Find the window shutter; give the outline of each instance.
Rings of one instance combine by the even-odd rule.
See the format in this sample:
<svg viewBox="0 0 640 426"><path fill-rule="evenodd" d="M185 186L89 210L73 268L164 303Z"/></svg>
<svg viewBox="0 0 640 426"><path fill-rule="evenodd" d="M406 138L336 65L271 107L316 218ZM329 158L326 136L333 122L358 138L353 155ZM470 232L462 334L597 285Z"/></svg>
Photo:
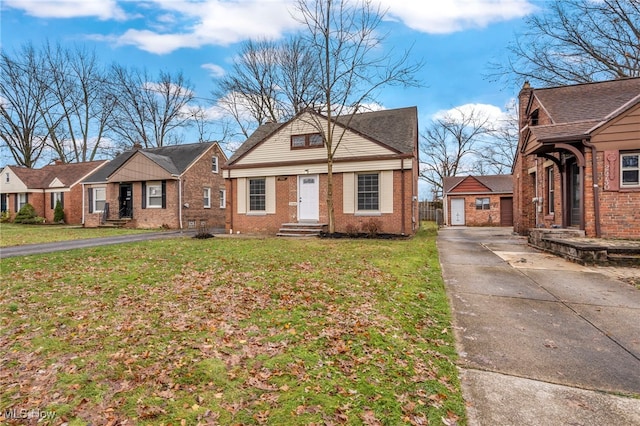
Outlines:
<svg viewBox="0 0 640 426"><path fill-rule="evenodd" d="M14 208L15 212L18 212L19 208L18 210L19 195L16 193L14 196Z"/></svg>
<svg viewBox="0 0 640 426"><path fill-rule="evenodd" d="M162 182L162 208L165 209L166 207L166 182L164 179Z"/></svg>
<svg viewBox="0 0 640 426"><path fill-rule="evenodd" d="M64 208L64 192L61 192L60 195L60 199L61 207Z"/></svg>
<svg viewBox="0 0 640 426"><path fill-rule="evenodd" d="M355 210L356 188L355 189L356 182L354 173L343 173L343 212L346 214L354 214Z"/></svg>
<svg viewBox="0 0 640 426"><path fill-rule="evenodd" d="M265 213L270 214L276 214L276 180L275 176L270 176L265 179L265 192L266 190L265 199Z"/></svg>
<svg viewBox="0 0 640 426"><path fill-rule="evenodd" d="M604 191L618 191L620 187L620 155L618 150L613 150L611 151L604 151L604 181L603 186Z"/></svg>
<svg viewBox="0 0 640 426"><path fill-rule="evenodd" d="M392 170L388 171L384 171L380 172L379 195L380 193L380 209L381 213L393 213L394 189L394 182L393 173L395 173Z"/></svg>
<svg viewBox="0 0 640 426"><path fill-rule="evenodd" d="M146 191L146 182L142 182L142 196L141 207L142 209L146 209L146 200L147 196Z"/></svg>
<svg viewBox="0 0 640 426"><path fill-rule="evenodd" d="M88 208L89 213L93 213L93 188L88 188L88 198L89 210Z"/></svg>
<svg viewBox="0 0 640 426"><path fill-rule="evenodd" d="M247 189L248 183L246 178L238 178L236 186L237 198L237 214L246 214L247 210L247 200L248 198L247 193ZM233 193L231 196L233 197Z"/></svg>
<svg viewBox="0 0 640 426"><path fill-rule="evenodd" d="M52 193L54 192L50 193L50 208L53 209L55 208L54 201L54 193Z"/></svg>

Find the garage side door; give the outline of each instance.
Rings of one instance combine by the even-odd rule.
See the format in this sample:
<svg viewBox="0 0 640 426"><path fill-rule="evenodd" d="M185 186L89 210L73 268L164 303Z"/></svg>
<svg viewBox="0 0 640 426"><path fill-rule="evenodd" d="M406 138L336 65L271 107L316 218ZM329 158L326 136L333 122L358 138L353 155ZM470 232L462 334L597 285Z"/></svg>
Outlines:
<svg viewBox="0 0 640 426"><path fill-rule="evenodd" d="M461 225L465 225L465 200L462 198L451 198L451 226Z"/></svg>
<svg viewBox="0 0 640 426"><path fill-rule="evenodd" d="M500 199L500 226L513 226L513 197L505 197Z"/></svg>

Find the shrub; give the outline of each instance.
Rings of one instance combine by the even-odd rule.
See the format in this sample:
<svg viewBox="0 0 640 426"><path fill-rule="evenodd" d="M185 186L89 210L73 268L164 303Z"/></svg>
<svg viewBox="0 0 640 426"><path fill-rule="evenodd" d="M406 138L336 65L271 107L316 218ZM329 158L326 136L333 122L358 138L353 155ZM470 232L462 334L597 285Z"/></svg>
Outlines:
<svg viewBox="0 0 640 426"><path fill-rule="evenodd" d="M345 232L348 236L353 237L357 236L359 234L359 230L357 226L351 223L350 223L345 226Z"/></svg>
<svg viewBox="0 0 640 426"><path fill-rule="evenodd" d="M10 213L9 211L5 211L0 214L0 223L3 223L10 222Z"/></svg>
<svg viewBox="0 0 640 426"><path fill-rule="evenodd" d="M380 220L372 218L362 224L362 231L366 233L370 236L377 236L381 231L382 225L380 221Z"/></svg>
<svg viewBox="0 0 640 426"><path fill-rule="evenodd" d="M60 222L64 222L64 211L61 203L59 199L56 203L54 211L54 216L53 221L56 223Z"/></svg>
<svg viewBox="0 0 640 426"><path fill-rule="evenodd" d="M21 208L14 218L14 222L17 223L28 224L37 223L37 216L34 208L31 204L27 203Z"/></svg>

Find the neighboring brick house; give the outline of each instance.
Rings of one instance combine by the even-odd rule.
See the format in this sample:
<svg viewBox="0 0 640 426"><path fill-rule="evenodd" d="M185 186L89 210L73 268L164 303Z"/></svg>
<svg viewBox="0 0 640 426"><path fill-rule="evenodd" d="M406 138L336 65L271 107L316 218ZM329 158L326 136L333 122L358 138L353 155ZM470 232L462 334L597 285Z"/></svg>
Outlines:
<svg viewBox="0 0 640 426"><path fill-rule="evenodd" d="M445 177L443 183L445 218L445 224L452 226L513 226L513 180L511 175L492 175L490 176L467 176Z"/></svg>
<svg viewBox="0 0 640 426"><path fill-rule="evenodd" d="M56 203L60 201L64 211L64 222L70 224L82 224L82 188L81 181L107 163L107 160L75 163L64 163L57 161L40 169L36 169L14 166L6 166L2 171L2 177L0 181L0 208L4 211L8 211L12 219L22 206L28 203L34 207L37 215L44 218L46 222L52 222L54 218L54 211Z"/></svg>
<svg viewBox="0 0 640 426"><path fill-rule="evenodd" d="M228 192L227 230L231 232L276 234L283 224L328 224L327 193L327 153L321 129L326 129L326 116L306 110L285 123L268 123L259 127L236 152L224 166ZM407 108L362 113L336 119L334 139L343 136L335 155L333 165L335 232L360 230L369 223L379 224L378 232L411 235L417 230L418 134L417 108Z"/></svg>
<svg viewBox="0 0 640 426"><path fill-rule="evenodd" d="M138 145L132 150L120 154L101 169L84 180L84 226L96 227L107 222L123 224L129 227L144 228L168 227L172 229L195 228L224 228L226 196L224 180L220 167L227 159L217 142L207 142L143 149Z"/></svg>
<svg viewBox="0 0 640 426"><path fill-rule="evenodd" d="M520 137L514 169L514 229L525 236L531 228L551 227L583 229L587 236L613 238L640 238L640 77L592 83L537 89L525 83L519 95L520 121Z"/></svg>

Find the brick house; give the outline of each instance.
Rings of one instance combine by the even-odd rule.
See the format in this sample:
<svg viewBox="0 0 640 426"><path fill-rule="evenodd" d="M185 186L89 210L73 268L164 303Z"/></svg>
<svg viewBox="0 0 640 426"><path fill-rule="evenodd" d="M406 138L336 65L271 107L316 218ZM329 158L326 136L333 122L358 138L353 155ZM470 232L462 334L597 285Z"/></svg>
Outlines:
<svg viewBox="0 0 640 426"><path fill-rule="evenodd" d="M444 177L443 182L443 188L444 196L443 205L445 212L445 224L452 226L513 226L513 180L511 175L492 175L490 176L466 176Z"/></svg>
<svg viewBox="0 0 640 426"><path fill-rule="evenodd" d="M107 163L107 160L75 163L63 163L59 161L39 169L14 166L6 166L2 171L0 183L0 209L9 213L12 219L22 206L28 203L34 207L37 215L44 218L46 222L52 222L54 218L54 211L56 203L60 201L64 211L65 224L82 224L82 199L83 195L81 181Z"/></svg>
<svg viewBox="0 0 640 426"><path fill-rule="evenodd" d="M276 234L283 224L328 224L327 193L327 153L322 129L326 129L326 116L306 110L285 123L267 123L257 129L228 161L224 168L229 197L226 228L229 232ZM382 233L411 235L417 230L418 135L417 108L407 108L362 113L336 119L335 138L342 138L335 155L333 167L335 230L340 233L358 229L375 222Z"/></svg>
<svg viewBox="0 0 640 426"><path fill-rule="evenodd" d="M138 144L133 149L119 155L102 168L84 180L84 226L95 227L108 222L124 224L129 227L144 228L167 227L171 229L196 228L224 228L226 197L224 180L220 167L226 160L226 156L217 143L209 142L167 146L142 150Z"/></svg>
<svg viewBox="0 0 640 426"><path fill-rule="evenodd" d="M584 230L587 236L611 238L640 238L640 78L628 78L602 82L536 89L525 83L519 95L520 119L520 137L514 169L514 230L525 236L531 228L572 228Z"/></svg>

